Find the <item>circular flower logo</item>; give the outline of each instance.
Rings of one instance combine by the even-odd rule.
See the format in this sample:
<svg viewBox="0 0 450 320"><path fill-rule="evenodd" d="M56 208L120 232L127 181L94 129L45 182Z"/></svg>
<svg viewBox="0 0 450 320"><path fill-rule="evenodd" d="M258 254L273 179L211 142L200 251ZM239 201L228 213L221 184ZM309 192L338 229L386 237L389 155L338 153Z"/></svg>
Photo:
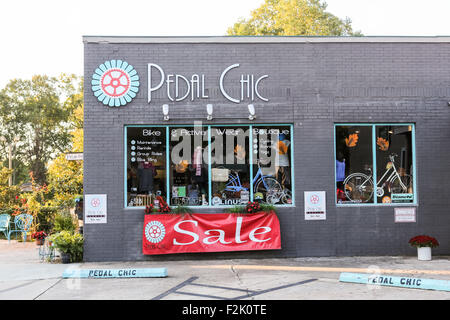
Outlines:
<svg viewBox="0 0 450 320"><path fill-rule="evenodd" d="M317 195L312 195L310 199L311 203L314 204L318 204L319 202L319 196Z"/></svg>
<svg viewBox="0 0 450 320"><path fill-rule="evenodd" d="M148 241L154 243L158 243L162 241L164 239L165 235L165 228L163 224L158 221L151 221L146 225L145 230L145 236Z"/></svg>
<svg viewBox="0 0 450 320"><path fill-rule="evenodd" d="M91 83L92 85L92 90L94 94L100 102L111 107L117 107L125 105L130 102L136 95L139 89L139 77L133 66L122 60L109 60L111 61L106 61L97 68L93 74Z"/></svg>

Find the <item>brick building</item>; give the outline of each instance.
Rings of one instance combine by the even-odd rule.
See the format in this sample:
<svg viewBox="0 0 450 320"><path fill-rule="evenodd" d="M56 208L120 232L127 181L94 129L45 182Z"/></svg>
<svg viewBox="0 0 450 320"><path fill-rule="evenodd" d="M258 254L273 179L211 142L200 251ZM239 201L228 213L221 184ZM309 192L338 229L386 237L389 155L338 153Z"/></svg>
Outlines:
<svg viewBox="0 0 450 320"><path fill-rule="evenodd" d="M85 218L85 261L208 258L234 258L369 255L415 255L415 250L408 245L408 239L419 234L428 234L437 238L441 245L433 254L450 254L450 196L450 147L450 38L444 37L109 37L84 36L85 93L84 120L84 197L101 194L107 197L107 221ZM142 251L144 206L162 198L172 206L181 205L191 207L195 212L214 214L249 200L274 204L280 222L281 250L178 254L145 256ZM231 154L232 162L211 163L211 143L223 134L223 159ZM186 135L194 140L198 133L199 138L188 155L175 159L181 136ZM327 199L320 212L312 213L308 209L317 191ZM256 188L261 179L254 179L260 167L274 187ZM199 165L194 148L199 142L204 162ZM230 189L230 175L239 176L238 189ZM276 166L263 164L264 157L277 156Z"/></svg>

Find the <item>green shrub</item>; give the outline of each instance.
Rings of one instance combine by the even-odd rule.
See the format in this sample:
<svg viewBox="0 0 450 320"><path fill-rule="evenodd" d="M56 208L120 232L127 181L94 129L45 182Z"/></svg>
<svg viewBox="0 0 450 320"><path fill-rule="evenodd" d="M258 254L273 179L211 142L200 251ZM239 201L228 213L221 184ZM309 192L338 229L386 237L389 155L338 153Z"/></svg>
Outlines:
<svg viewBox="0 0 450 320"><path fill-rule="evenodd" d="M237 205L227 209L227 212L230 213L244 213L245 206L241 206Z"/></svg>
<svg viewBox="0 0 450 320"><path fill-rule="evenodd" d="M38 213L36 218L37 222L37 230L39 231L43 231L48 234L51 233L54 227L55 220L56 214L57 216L58 208L56 207L41 207Z"/></svg>
<svg viewBox="0 0 450 320"><path fill-rule="evenodd" d="M82 261L83 257L83 249L84 239L82 235L77 233L72 233L68 231L61 231L50 236L48 240L52 242L54 245L60 252L69 254L71 258L71 262L78 262Z"/></svg>
<svg viewBox="0 0 450 320"><path fill-rule="evenodd" d="M76 225L73 218L69 213L65 212L60 212L58 213L57 213L54 219L53 232L68 231L73 233L76 229Z"/></svg>
<svg viewBox="0 0 450 320"><path fill-rule="evenodd" d="M275 206L271 204L261 203L260 205L261 211L267 212L274 211L276 212L276 208Z"/></svg>
<svg viewBox="0 0 450 320"><path fill-rule="evenodd" d="M174 208L172 208L172 212L175 213L179 214L188 213L192 213L193 211L189 208L185 206L178 206Z"/></svg>

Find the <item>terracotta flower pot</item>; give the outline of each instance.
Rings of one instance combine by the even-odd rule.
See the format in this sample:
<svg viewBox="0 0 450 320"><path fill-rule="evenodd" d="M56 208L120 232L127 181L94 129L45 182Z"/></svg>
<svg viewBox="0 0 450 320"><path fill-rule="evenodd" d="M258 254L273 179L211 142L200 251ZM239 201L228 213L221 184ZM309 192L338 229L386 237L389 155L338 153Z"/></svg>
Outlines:
<svg viewBox="0 0 450 320"><path fill-rule="evenodd" d="M40 246L44 244L44 239L36 239L36 245Z"/></svg>

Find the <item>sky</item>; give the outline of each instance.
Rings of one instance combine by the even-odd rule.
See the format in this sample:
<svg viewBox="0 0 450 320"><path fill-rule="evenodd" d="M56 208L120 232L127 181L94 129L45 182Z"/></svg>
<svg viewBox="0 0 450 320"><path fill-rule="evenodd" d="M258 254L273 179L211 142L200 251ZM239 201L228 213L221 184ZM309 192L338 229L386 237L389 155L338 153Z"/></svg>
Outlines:
<svg viewBox="0 0 450 320"><path fill-rule="evenodd" d="M29 79L35 74L44 74L56 76L63 72L83 75L83 52L82 35L168 36L212 36L225 35L227 28L231 26L240 18L247 18L252 10L260 6L265 0L89 0L1 0L0 5L0 56L2 63L0 74L0 89L4 87L10 79L16 78ZM425 36L450 35L450 0L326 0L328 7L327 11L341 18L350 17L354 31L360 30L366 36Z"/></svg>

